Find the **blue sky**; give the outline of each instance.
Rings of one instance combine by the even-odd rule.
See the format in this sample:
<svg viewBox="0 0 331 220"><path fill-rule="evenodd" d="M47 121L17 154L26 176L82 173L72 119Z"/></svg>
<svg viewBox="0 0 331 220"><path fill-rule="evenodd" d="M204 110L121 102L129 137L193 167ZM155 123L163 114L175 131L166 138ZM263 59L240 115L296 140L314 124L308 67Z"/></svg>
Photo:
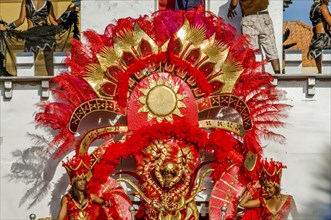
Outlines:
<svg viewBox="0 0 331 220"><path fill-rule="evenodd" d="M309 17L310 8L313 2L313 0L292 0L293 2L294 3L290 4L289 8L286 9L284 13L284 21L291 20L300 20L305 23L311 26L311 23ZM330 7L329 5L329 9L330 11Z"/></svg>
<svg viewBox="0 0 331 220"><path fill-rule="evenodd" d="M309 14L310 8L313 2L313 0L293 0L293 3L288 6L290 7L286 9L284 13L284 21L291 20L300 20L305 23L309 25L311 25L310 19L309 18Z"/></svg>

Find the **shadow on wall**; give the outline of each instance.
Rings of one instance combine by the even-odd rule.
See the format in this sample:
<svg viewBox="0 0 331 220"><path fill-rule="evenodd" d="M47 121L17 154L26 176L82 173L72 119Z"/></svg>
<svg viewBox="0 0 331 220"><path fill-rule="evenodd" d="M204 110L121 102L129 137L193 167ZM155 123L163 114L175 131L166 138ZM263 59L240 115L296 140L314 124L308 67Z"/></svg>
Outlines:
<svg viewBox="0 0 331 220"><path fill-rule="evenodd" d="M239 4L236 8L237 15L233 18L231 19L227 18L227 14L228 10L231 0L229 0L226 4L220 5L218 12L218 17L219 17L223 18L225 22L230 24L235 27L238 33L241 33L240 23L242 18L242 15L241 10Z"/></svg>
<svg viewBox="0 0 331 220"><path fill-rule="evenodd" d="M331 160L331 146L327 146L325 149L325 152L322 157L319 164L315 164L314 166L318 166L320 171L311 175L316 180L313 186L317 192L315 197L309 202L311 203L306 204L306 210L303 214L307 219L311 219L330 220L331 218L331 208L330 210L331 204L331 166L330 168ZM315 210L315 213L312 213L312 210Z"/></svg>
<svg viewBox="0 0 331 220"><path fill-rule="evenodd" d="M24 204L28 204L27 210L31 208L40 202L44 197L50 193L49 191L52 190L51 195L51 199L48 204L50 207L50 212L55 218L60 208L60 203L62 195L64 195L68 187L69 181L68 175L64 174L62 176L55 184L52 183L56 170L63 158L50 159L54 157L54 153L50 152L48 148L50 142L49 139L44 136L28 133L28 137L33 141L33 146L23 150L16 150L12 152L13 158L17 159L11 164L11 172L5 176L11 181L24 183L29 188L23 196L22 196L18 205L20 207Z"/></svg>

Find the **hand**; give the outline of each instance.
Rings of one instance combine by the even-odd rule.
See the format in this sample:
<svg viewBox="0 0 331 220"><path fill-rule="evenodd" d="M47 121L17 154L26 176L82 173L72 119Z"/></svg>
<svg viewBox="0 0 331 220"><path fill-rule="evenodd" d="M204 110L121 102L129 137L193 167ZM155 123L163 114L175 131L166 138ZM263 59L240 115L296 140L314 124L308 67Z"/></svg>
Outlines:
<svg viewBox="0 0 331 220"><path fill-rule="evenodd" d="M108 207L112 206L112 203L110 201L106 200L104 203L105 208L106 207Z"/></svg>
<svg viewBox="0 0 331 220"><path fill-rule="evenodd" d="M63 22L66 22L69 17L71 13L71 12L67 10L68 11L66 11L61 15L59 19Z"/></svg>
<svg viewBox="0 0 331 220"><path fill-rule="evenodd" d="M228 11L227 17L231 19L235 17L237 14L235 9L233 9L229 8Z"/></svg>
<svg viewBox="0 0 331 220"><path fill-rule="evenodd" d="M256 181L256 182L253 187L257 189L261 188L262 187L259 181Z"/></svg>
<svg viewBox="0 0 331 220"><path fill-rule="evenodd" d="M6 26L4 24L0 24L0 31L6 31Z"/></svg>
<svg viewBox="0 0 331 220"><path fill-rule="evenodd" d="M251 188L257 189L262 187L259 181L257 180L258 181L253 181L249 183L248 182L248 187L253 187Z"/></svg>
<svg viewBox="0 0 331 220"><path fill-rule="evenodd" d="M261 188L261 186L259 182L260 181L254 181L252 182L251 182L247 184L247 188L246 190L248 194L249 194L252 198L255 193L256 193L258 188Z"/></svg>
<svg viewBox="0 0 331 220"><path fill-rule="evenodd" d="M75 12L76 8L76 7L75 3L72 7L72 4L69 4L69 5L66 10L66 11Z"/></svg>

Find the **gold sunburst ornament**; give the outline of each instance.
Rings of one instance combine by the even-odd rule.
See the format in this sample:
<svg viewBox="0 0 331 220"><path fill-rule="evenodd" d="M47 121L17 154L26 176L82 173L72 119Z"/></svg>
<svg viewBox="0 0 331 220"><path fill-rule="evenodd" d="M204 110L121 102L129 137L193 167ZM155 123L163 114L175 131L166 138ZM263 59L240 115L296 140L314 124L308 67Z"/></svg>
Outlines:
<svg viewBox="0 0 331 220"><path fill-rule="evenodd" d="M172 78L173 77L169 77L168 80L163 80L160 76L156 81L152 77L148 77L148 88L141 88L138 90L144 94L138 100L143 105L138 111L138 113L143 112L148 113L147 120L149 121L155 118L159 123L166 119L169 123L173 121L173 114L183 118L182 112L181 114L180 108L186 108L186 105L182 101L186 96L178 92L180 87L179 85L174 85Z"/></svg>

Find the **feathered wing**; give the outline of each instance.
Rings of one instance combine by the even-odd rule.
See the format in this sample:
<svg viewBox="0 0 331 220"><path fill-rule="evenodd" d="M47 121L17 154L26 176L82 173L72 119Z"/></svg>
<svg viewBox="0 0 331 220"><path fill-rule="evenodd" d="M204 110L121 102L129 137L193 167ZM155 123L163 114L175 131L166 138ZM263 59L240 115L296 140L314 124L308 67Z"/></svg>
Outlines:
<svg viewBox="0 0 331 220"><path fill-rule="evenodd" d="M75 109L81 104L96 97L96 95L94 92L83 79L64 73L59 76L53 78L51 81L55 86L52 90L53 98L57 101L50 102L48 101L39 103L38 105L41 109L41 111L35 115L35 120L39 126L46 126L58 132L54 138L51 142L49 146L49 150L56 151L56 156L58 157L66 153L71 149L74 149L75 143L75 139L74 134L70 132L67 125Z"/></svg>

